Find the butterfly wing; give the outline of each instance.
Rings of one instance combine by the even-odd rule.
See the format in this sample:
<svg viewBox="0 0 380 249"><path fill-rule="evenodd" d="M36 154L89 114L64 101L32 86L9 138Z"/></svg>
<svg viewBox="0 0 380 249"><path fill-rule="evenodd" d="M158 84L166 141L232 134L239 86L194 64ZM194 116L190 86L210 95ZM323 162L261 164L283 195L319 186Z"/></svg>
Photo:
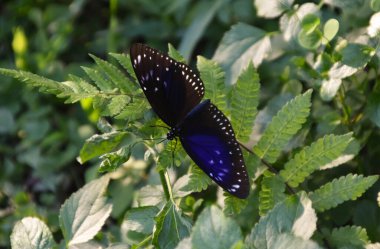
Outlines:
<svg viewBox="0 0 380 249"><path fill-rule="evenodd" d="M230 123L226 116L212 104L209 100L205 100L191 111L186 117L179 127L179 137L184 149L196 164L213 180L226 191L240 198L246 198L249 193L249 180L241 150L235 136L234 132Z"/></svg>
<svg viewBox="0 0 380 249"><path fill-rule="evenodd" d="M197 75L186 65L177 61L170 57L154 49L142 44L134 44L131 48L130 53L132 64L136 75L142 89L153 109L162 120L171 127L177 125L195 106L199 104L204 95L204 87L203 83Z"/></svg>

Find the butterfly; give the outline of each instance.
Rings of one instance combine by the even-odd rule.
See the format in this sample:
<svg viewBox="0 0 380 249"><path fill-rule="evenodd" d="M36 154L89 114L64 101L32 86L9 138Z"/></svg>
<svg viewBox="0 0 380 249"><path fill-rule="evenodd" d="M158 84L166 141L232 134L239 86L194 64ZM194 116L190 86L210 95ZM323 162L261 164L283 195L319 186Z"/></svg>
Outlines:
<svg viewBox="0 0 380 249"><path fill-rule="evenodd" d="M170 128L166 139L172 140L178 137L184 149L193 161L215 182L226 191L239 198L246 198L250 192L249 180L242 152L237 141L231 124L225 115L208 99L201 102L205 92L204 84L198 75L189 67L185 64L177 61L165 54L146 45L137 43L132 45L130 49L130 55L133 68L140 85L153 110Z"/></svg>

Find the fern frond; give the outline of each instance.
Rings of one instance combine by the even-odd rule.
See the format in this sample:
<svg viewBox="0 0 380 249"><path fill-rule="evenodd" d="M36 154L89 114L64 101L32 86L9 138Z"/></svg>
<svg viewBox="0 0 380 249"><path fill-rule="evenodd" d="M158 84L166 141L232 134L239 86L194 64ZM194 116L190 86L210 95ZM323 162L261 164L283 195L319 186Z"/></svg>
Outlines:
<svg viewBox="0 0 380 249"><path fill-rule="evenodd" d="M137 83L137 78L133 69L133 67L130 59L130 55L128 54L108 53L112 56L112 57L116 59L119 63L128 73Z"/></svg>
<svg viewBox="0 0 380 249"><path fill-rule="evenodd" d="M207 59L201 56L197 56L197 67L203 82L205 86L205 98L210 100L222 111L226 114L227 108L225 93L224 72L220 66L216 62Z"/></svg>
<svg viewBox="0 0 380 249"><path fill-rule="evenodd" d="M93 97L99 94L98 90L83 80L80 80L79 84L69 81L67 81L62 83L57 81L51 80L46 78L29 72L23 71L0 68L0 74L2 74L19 80L23 82L32 87L38 88L40 92L44 93L53 94L60 98L66 98L66 103L73 103L86 98Z"/></svg>
<svg viewBox="0 0 380 249"><path fill-rule="evenodd" d="M121 92L126 93L132 93L135 89L136 85L132 83L131 82L118 68L110 63L95 56L90 54L90 55L94 60L101 70L103 72L104 72L112 83L114 87L120 89Z"/></svg>
<svg viewBox="0 0 380 249"><path fill-rule="evenodd" d="M190 179L188 184L185 189L193 192L199 192L205 190L212 182L212 181L199 167L194 164L191 165L191 170Z"/></svg>
<svg viewBox="0 0 380 249"><path fill-rule="evenodd" d="M331 162L340 156L352 140L352 132L347 134L338 136L334 135L329 135L322 138L311 144L311 146L306 147L298 153L289 161L285 164L284 169L279 172L281 176L291 187L296 187L305 180L305 178L321 167Z"/></svg>
<svg viewBox="0 0 380 249"><path fill-rule="evenodd" d="M175 46L172 46L169 42L168 47L168 55L174 59L180 62L185 63L186 63L186 61L183 56L179 53L180 52L173 47Z"/></svg>
<svg viewBox="0 0 380 249"><path fill-rule="evenodd" d="M266 129L263 134L257 145L253 149L256 154L261 158L266 160L270 163L274 163L280 155L281 151L286 145L292 137L301 127L306 120L310 112L311 101L311 95L312 91L310 90L303 94L296 97L292 100L287 103L273 118L271 122Z"/></svg>
<svg viewBox="0 0 380 249"><path fill-rule="evenodd" d="M105 91L109 91L113 89L114 87L114 86L109 80L105 78L103 74L101 73L96 69L91 68L87 67L82 67L82 68L89 77L96 85L100 90Z"/></svg>
<svg viewBox="0 0 380 249"><path fill-rule="evenodd" d="M337 228L333 229L332 233L331 234L328 238L329 244L335 248L352 248L353 246L356 248L364 248L363 246L367 244L369 240L366 229L363 228L358 226L344 226L346 227Z"/></svg>
<svg viewBox="0 0 380 249"><path fill-rule="evenodd" d="M284 200L286 196L284 192L285 192L285 184L284 182L279 176L272 173L268 171L266 171L265 170L263 179L261 185L261 189L259 193L259 212L260 216L263 216L269 211L278 203Z"/></svg>
<svg viewBox="0 0 380 249"><path fill-rule="evenodd" d="M331 182L324 185L315 191L308 194L312 202L314 208L319 211L324 211L337 206L345 201L350 200L354 200L359 197L370 187L378 180L378 176L371 176L365 177L361 175L356 175L348 174L350 175L340 177L339 179L335 179Z"/></svg>
<svg viewBox="0 0 380 249"><path fill-rule="evenodd" d="M232 91L231 104L231 121L234 128L235 134L238 139L244 142L248 141L252 130L254 120L257 114L257 107L259 100L259 94L260 86L259 77L251 61L246 69L242 72L237 81L237 82Z"/></svg>
<svg viewBox="0 0 380 249"><path fill-rule="evenodd" d="M224 192L224 196L225 196L224 200L224 204L223 211L225 215L230 216L239 214L247 205L248 204L248 200L246 199L241 199L236 197L232 195L227 192Z"/></svg>
<svg viewBox="0 0 380 249"><path fill-rule="evenodd" d="M117 119L124 119L128 121L129 122L134 121L143 117L145 112L150 108L150 107L146 99L141 98L137 98L133 100L133 102L124 107L122 111L117 115L114 117Z"/></svg>

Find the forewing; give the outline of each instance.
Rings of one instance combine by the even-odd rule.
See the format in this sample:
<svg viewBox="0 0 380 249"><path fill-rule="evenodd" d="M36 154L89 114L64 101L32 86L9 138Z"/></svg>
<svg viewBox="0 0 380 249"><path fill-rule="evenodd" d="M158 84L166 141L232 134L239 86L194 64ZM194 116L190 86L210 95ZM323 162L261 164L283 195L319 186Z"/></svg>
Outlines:
<svg viewBox="0 0 380 249"><path fill-rule="evenodd" d="M144 93L156 114L167 124L172 127L178 124L195 106L199 104L204 95L204 85L196 73L195 73L186 65L177 61L170 57L154 49L142 44L134 44L131 48L130 53L132 64L137 78Z"/></svg>
<svg viewBox="0 0 380 249"><path fill-rule="evenodd" d="M189 114L179 128L179 136L184 149L196 164L213 180L226 191L239 198L245 198L248 196L250 187L249 180L241 150L229 121L223 113L207 100L199 105L193 110Z"/></svg>

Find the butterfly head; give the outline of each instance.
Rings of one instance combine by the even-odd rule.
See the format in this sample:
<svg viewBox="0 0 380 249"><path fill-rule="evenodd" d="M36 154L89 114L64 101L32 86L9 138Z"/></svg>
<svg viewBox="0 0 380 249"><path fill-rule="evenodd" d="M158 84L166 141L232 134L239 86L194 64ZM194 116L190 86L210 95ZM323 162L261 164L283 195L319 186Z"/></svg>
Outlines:
<svg viewBox="0 0 380 249"><path fill-rule="evenodd" d="M175 127L171 128L169 132L167 134L167 138L168 140L172 140L176 137L178 136L179 132L179 128Z"/></svg>

